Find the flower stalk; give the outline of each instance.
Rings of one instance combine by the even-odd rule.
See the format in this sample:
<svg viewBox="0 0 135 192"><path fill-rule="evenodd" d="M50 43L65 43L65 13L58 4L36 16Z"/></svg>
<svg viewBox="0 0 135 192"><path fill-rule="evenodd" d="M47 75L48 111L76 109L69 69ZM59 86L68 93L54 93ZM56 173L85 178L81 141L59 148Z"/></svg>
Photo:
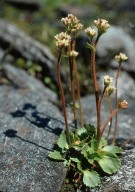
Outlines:
<svg viewBox="0 0 135 192"><path fill-rule="evenodd" d="M78 76L77 68L76 61L75 57L73 57L73 61L74 69L75 76L77 91L77 95L79 104L80 118L81 128L85 127L84 126L83 114L82 107L81 99L80 92L80 88ZM75 50L75 45L76 43L74 38L73 45L73 50Z"/></svg>
<svg viewBox="0 0 135 192"><path fill-rule="evenodd" d="M70 77L71 91L73 105L73 109L74 119L74 124L76 130L77 128L77 119L76 104L75 90L74 83L74 79L73 75L74 69L73 56L69 56L69 63L70 73ZM68 49L69 55L71 52L71 45L69 45Z"/></svg>
<svg viewBox="0 0 135 192"><path fill-rule="evenodd" d="M63 111L65 123L66 129L66 133L67 139L69 146L71 144L70 137L69 129L68 124L67 118L66 107L65 98L63 89L62 84L60 73L60 66L61 60L62 52L60 49L59 53L57 65L57 75L58 83L60 91L61 96L61 100Z"/></svg>

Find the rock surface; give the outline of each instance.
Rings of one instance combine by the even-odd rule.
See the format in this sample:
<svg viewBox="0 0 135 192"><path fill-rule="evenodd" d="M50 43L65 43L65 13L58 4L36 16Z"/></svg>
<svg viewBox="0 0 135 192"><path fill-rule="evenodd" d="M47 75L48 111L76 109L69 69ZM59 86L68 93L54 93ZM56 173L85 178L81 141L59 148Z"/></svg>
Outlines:
<svg viewBox="0 0 135 192"><path fill-rule="evenodd" d="M59 192L64 178L66 173L63 164L51 161L47 158L48 154L52 149L55 141L63 128L62 117L58 109L47 100L47 96L46 98L39 94L39 90L31 91L33 90L25 88L21 88L11 85L1 85L0 88L0 155L0 192L21 192L26 191L37 192ZM22 71L21 76L24 75ZM35 84L36 79L33 83ZM9 70L11 70L9 66Z"/></svg>
<svg viewBox="0 0 135 192"><path fill-rule="evenodd" d="M43 72L49 76L55 81L56 79L56 74L54 68L56 61L54 57L50 51L49 48L37 41L32 38L20 29L18 28L14 25L4 20L0 19L0 37L1 47L5 48L3 49L7 49L11 46L10 54L13 55L14 58L16 58L20 57L38 64L42 66Z"/></svg>
<svg viewBox="0 0 135 192"><path fill-rule="evenodd" d="M127 96L133 98L135 98L135 80L125 71L121 70L118 81L118 96L119 98L124 99L125 95L127 98ZM104 79L104 76L107 75L108 75L114 78L114 82L113 84L115 87L115 82L117 71L118 70L108 70L105 72L98 72L97 75L99 79L99 88L101 92L103 90L104 82L103 84ZM113 93L111 97L115 97L115 93L114 95ZM125 63L122 63L122 65L125 65Z"/></svg>
<svg viewBox="0 0 135 192"><path fill-rule="evenodd" d="M121 163L122 165L118 173L114 175L108 177L104 177L102 181L102 183L100 187L96 189L90 190L90 192L134 192L135 190L135 179L134 181L135 175L135 149L131 149L133 150L126 151L122 158L121 159Z"/></svg>
<svg viewBox="0 0 135 192"><path fill-rule="evenodd" d="M41 6L41 1L39 0L5 0L5 2L10 4L13 5L14 5L22 9L25 8L25 9L34 10L38 10Z"/></svg>
<svg viewBox="0 0 135 192"><path fill-rule="evenodd" d="M130 137L131 139L134 135L135 137L135 130L134 126L135 118L134 99L129 98L128 96L124 96L124 99L128 100L129 106L127 110L120 110L118 116L118 128L117 137L122 137L127 139ZM84 114L84 119L86 123L90 123L95 125L96 127L96 110L95 99L94 95L89 95L91 96L87 96L82 99L82 103ZM102 122L102 126L103 126L107 119L109 115L109 111L106 99L103 103L101 110ZM114 118L112 125L112 128L111 137L113 134L115 120ZM114 106L114 99L112 99L112 104L114 109L115 104ZM107 133L108 129L106 129L106 133Z"/></svg>
<svg viewBox="0 0 135 192"><path fill-rule="evenodd" d="M28 74L27 72L20 68L15 67L12 65L8 63L4 63L2 68L4 73L6 77L15 87L20 87L18 88L24 89L28 91L37 92L40 96L41 97L52 102L56 102L57 98L56 93L55 93L41 83L42 82L29 75Z"/></svg>
<svg viewBox="0 0 135 192"><path fill-rule="evenodd" d="M128 71L134 71L135 73L135 62L134 64L135 56L134 52L135 46L135 44L133 38L127 33L121 27L111 26L106 33L101 37L97 46L97 54L99 58L98 58L100 61L100 63L105 64L105 63L108 65L110 61L111 58L112 60L111 65L115 67L117 67L118 64L115 61L112 56L113 53L114 55L114 56L120 52L124 52L129 58L127 62L126 61L124 65L122 65L122 68Z"/></svg>

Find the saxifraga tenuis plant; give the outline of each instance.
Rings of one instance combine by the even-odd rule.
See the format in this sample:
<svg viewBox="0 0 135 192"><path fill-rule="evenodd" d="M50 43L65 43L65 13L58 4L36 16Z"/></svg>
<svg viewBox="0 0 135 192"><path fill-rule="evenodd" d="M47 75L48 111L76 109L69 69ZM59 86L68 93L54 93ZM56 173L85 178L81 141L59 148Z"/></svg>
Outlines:
<svg viewBox="0 0 135 192"><path fill-rule="evenodd" d="M111 174L115 173L119 170L120 164L120 159L118 158L118 154L122 153L121 148L115 145L115 141L117 129L117 121L118 113L119 109L128 109L128 104L125 100L118 102L118 89L117 87L121 64L124 61L128 59L125 54L121 53L115 57L119 64L117 73L116 78L115 86L116 87L112 86L113 78L107 75L104 78L104 87L101 96L99 94L99 90L96 72L95 60L96 48L98 42L101 36L107 31L110 26L106 20L102 19L94 20L95 30L90 27L86 28L85 32L89 37L91 42L86 45L91 51L91 71L93 79L93 85L95 93L96 108L97 114L97 124L96 126L89 124L84 126L83 118L81 101L80 96L80 90L77 71L76 58L78 54L75 50L75 44L78 33L82 30L83 26L76 17L69 13L68 16L61 19L65 27L65 32L60 33L55 36L58 53L57 74L59 88L60 90L61 100L66 128L61 134L59 138L56 143L56 149L48 155L49 157L55 160L64 161L64 165L77 173L79 180L82 180L81 184L87 187L92 188L98 186L100 183L100 175L101 171L107 174ZM72 101L73 105L74 123L74 131L69 130L68 121L67 122L66 103L60 74L61 70L61 64L62 56L66 54L68 55L69 68L71 91ZM101 124L101 108L103 100L106 95L108 100L109 112L108 118L103 126ZM109 146L108 140L112 126L111 120L115 115L116 121L115 125L113 142ZM79 103L80 117L81 126L78 126L77 118L77 114L76 99ZM116 94L116 104L115 109L112 108L111 101L111 94L115 92ZM110 123L108 134L106 138L103 137L104 132L107 127ZM76 94L75 89L78 89Z"/></svg>

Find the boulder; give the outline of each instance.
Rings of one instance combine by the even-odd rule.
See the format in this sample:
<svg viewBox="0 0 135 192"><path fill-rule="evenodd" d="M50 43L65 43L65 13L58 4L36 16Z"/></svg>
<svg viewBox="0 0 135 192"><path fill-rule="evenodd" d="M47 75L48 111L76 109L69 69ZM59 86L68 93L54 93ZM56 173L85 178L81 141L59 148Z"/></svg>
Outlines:
<svg viewBox="0 0 135 192"><path fill-rule="evenodd" d="M119 171L115 174L111 176L107 176L102 179L101 186L96 189L92 189L88 191L91 192L134 192L135 190L135 179L134 181L135 175L135 147L134 149L126 151L125 152L124 154L121 158L121 167Z"/></svg>
<svg viewBox="0 0 135 192"><path fill-rule="evenodd" d="M5 2L12 5L22 9L25 8L23 9L36 10L40 9L41 5L41 1L39 0L5 0Z"/></svg>
<svg viewBox="0 0 135 192"><path fill-rule="evenodd" d="M55 58L48 47L44 45L30 37L27 33L23 32L22 30L18 28L13 24L12 24L5 20L0 19L0 39L1 47L3 47L5 49L9 49L10 46L10 53L14 58L18 58L20 57L24 59L25 60L29 60L42 66L43 71L44 75L50 76L55 83L56 81L56 74L54 68L54 67L56 64L56 60Z"/></svg>
<svg viewBox="0 0 135 192"><path fill-rule="evenodd" d="M52 91L44 85L43 86L42 82L29 75L28 74L27 72L20 68L15 67L12 65L8 63L4 63L2 67L4 74L9 81L16 87L23 90L23 89L28 92L30 91L33 92L37 92L40 96L41 97L52 102L56 102L57 98L56 93Z"/></svg>
<svg viewBox="0 0 135 192"><path fill-rule="evenodd" d="M122 99L126 99L128 101L129 105L127 110L120 110L118 116L118 126L117 137L120 138L128 139L134 137L135 133L134 125L135 117L134 100L129 97L125 95ZM89 95L83 98L82 99L82 104L84 116L85 123L90 123L95 125L96 126L97 119L96 116L96 111L95 96L93 95ZM109 115L109 110L106 99L105 98L101 108L102 126L103 126L107 119ZM115 119L115 118L113 120L112 127L111 138L113 135ZM114 109L115 107L115 101L113 97L112 99L112 105ZM107 127L105 134L105 136L108 131L108 129Z"/></svg>
<svg viewBox="0 0 135 192"><path fill-rule="evenodd" d="M118 81L118 97L122 99L123 97L123 100L126 95L126 97L128 96L134 98L135 98L135 80L126 72L122 70L121 70ZM115 82L117 71L117 70L113 69L115 70L108 70L105 72L98 72L97 74L99 81L99 88L101 92L103 90L104 82L103 83L104 79L104 76L107 75L108 75L114 78L114 80L112 81L114 81L113 85L115 86ZM114 94L113 93L111 97L113 97L116 95ZM124 63L123 63L122 66L126 64Z"/></svg>
<svg viewBox="0 0 135 192"><path fill-rule="evenodd" d="M45 99L41 97L38 91L34 91L18 88L11 85L1 85L0 88L0 151L0 191L5 192L22 192L26 191L37 192L59 192L66 173L66 171L63 166L63 163L53 162L48 158L48 154L52 149L57 138L61 131L63 127L63 119L59 111L55 106Z"/></svg>
<svg viewBox="0 0 135 192"><path fill-rule="evenodd" d="M135 46L134 40L129 34L125 32L123 28L114 26L111 26L105 34L101 36L97 46L97 54L99 62L102 65L109 65L110 63L110 58L111 60L111 64L112 66L117 68L117 64L118 65L114 58L114 56L120 52L122 52L126 54L129 58L127 62L126 61L124 65L122 65L122 68L128 71L130 71L135 72L135 66L134 62L135 58L134 50Z"/></svg>

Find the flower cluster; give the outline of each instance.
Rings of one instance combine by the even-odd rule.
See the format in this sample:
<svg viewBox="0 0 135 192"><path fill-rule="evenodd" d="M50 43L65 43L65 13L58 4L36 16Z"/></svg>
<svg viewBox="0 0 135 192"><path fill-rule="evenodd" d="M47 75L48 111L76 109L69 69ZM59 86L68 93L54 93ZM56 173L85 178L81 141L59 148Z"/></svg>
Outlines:
<svg viewBox="0 0 135 192"><path fill-rule="evenodd" d="M108 21L104 19L97 19L99 20L94 20L94 24L98 29L100 34L101 34L105 33L110 26L108 23Z"/></svg>
<svg viewBox="0 0 135 192"><path fill-rule="evenodd" d="M109 96L116 91L116 88L113 86L111 85L107 87L105 93L106 91L106 95L110 95Z"/></svg>
<svg viewBox="0 0 135 192"><path fill-rule="evenodd" d="M83 26L80 22L79 24L79 21L74 15L70 14L68 14L68 16L64 18L61 19L61 20L65 26L68 32L73 32L77 33L79 31L83 28Z"/></svg>
<svg viewBox="0 0 135 192"><path fill-rule="evenodd" d="M91 28L92 27L89 27L85 29L85 33L92 38L97 34L96 30Z"/></svg>
<svg viewBox="0 0 135 192"><path fill-rule="evenodd" d="M105 91L106 95L110 95L109 96L114 92L116 91L116 88L110 84L113 82L113 78L107 75L105 76L104 77L104 81Z"/></svg>
<svg viewBox="0 0 135 192"><path fill-rule="evenodd" d="M126 100L122 100L119 104L119 108L123 109L127 109L128 107L128 102Z"/></svg>
<svg viewBox="0 0 135 192"><path fill-rule="evenodd" d="M121 54L115 56L115 59L119 62L125 61L129 58L123 53L119 53Z"/></svg>
<svg viewBox="0 0 135 192"><path fill-rule="evenodd" d="M105 76L104 77L104 85L106 86L111 85L109 84L113 82L113 78L107 75Z"/></svg>
<svg viewBox="0 0 135 192"><path fill-rule="evenodd" d="M61 32L61 33L54 36L56 40L56 46L60 48L67 47L69 45L71 38L67 33Z"/></svg>
<svg viewBox="0 0 135 192"><path fill-rule="evenodd" d="M74 57L78 56L79 53L73 50L69 52L66 54L70 57Z"/></svg>

